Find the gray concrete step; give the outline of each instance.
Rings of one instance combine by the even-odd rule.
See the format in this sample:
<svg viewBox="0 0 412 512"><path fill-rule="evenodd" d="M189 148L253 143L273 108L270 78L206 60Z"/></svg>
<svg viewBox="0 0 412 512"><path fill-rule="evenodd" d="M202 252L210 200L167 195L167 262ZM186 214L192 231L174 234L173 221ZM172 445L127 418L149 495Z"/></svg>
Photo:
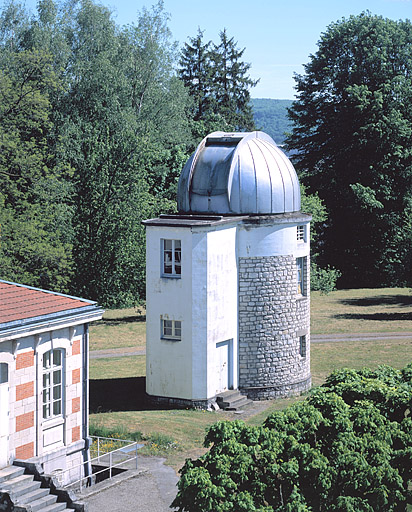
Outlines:
<svg viewBox="0 0 412 512"><path fill-rule="evenodd" d="M22 475L15 478L10 479L5 482L2 487L10 492L13 500L17 500L21 496L27 493L34 491L40 487L40 482L34 481L32 475Z"/></svg>
<svg viewBox="0 0 412 512"><path fill-rule="evenodd" d="M59 503L55 503L46 507L42 509L41 508L41 512L58 512L66 509L66 503L60 502Z"/></svg>
<svg viewBox="0 0 412 512"><path fill-rule="evenodd" d="M24 468L15 466L7 466L7 467L0 469L0 488L2 488L2 483L12 478L15 478L24 474Z"/></svg>
<svg viewBox="0 0 412 512"><path fill-rule="evenodd" d="M29 504L44 497L49 495L49 489L47 488L42 488L39 486L38 488L31 492L26 493L18 497L16 504L20 505L23 504Z"/></svg>
<svg viewBox="0 0 412 512"><path fill-rule="evenodd" d="M220 408L229 411L239 411L244 409L250 406L253 402L239 392L239 390L229 390L217 395L216 400Z"/></svg>
<svg viewBox="0 0 412 512"><path fill-rule="evenodd" d="M25 503L30 505L31 509L32 512L42 512L48 507L55 504L57 501L57 496L49 494L46 495L41 498L30 502ZM66 503L63 503L64 507L65 509L66 507Z"/></svg>
<svg viewBox="0 0 412 512"><path fill-rule="evenodd" d="M34 480L34 475L24 474L25 468L17 466L9 466L0 470L0 489L8 492L15 505L26 508L32 512L58 512L67 508L66 502L57 503L57 496L50 494L50 488L41 488L41 482Z"/></svg>

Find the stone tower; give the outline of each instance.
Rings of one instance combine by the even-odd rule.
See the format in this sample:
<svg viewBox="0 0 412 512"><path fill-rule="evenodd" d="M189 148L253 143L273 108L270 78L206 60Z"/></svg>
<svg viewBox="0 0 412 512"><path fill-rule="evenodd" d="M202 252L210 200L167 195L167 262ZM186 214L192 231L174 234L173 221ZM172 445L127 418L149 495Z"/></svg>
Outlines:
<svg viewBox="0 0 412 512"><path fill-rule="evenodd" d="M253 400L287 396L310 389L309 234L310 215L300 213L300 189L296 173L291 163L270 137L261 132L241 133L214 132L203 140L182 171L178 188L178 214L145 221L147 229L147 392L155 400L207 408L224 390L237 388Z"/></svg>

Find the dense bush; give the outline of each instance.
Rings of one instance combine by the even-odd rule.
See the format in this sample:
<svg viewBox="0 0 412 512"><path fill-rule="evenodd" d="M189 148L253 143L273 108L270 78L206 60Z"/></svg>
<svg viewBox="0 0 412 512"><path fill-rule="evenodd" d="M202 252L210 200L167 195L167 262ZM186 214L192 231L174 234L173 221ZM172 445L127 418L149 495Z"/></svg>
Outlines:
<svg viewBox="0 0 412 512"><path fill-rule="evenodd" d="M412 476L412 422L410 416L412 397L412 364L401 371L383 365L376 370L341 370L334 372L323 386L319 388L307 399L283 411L273 413L261 427L250 427L239 421L216 423L209 430L204 443L211 449L196 461L188 459L181 471L178 494L173 504L179 511L248 512L314 511L341 512L405 511L408 499L408 485Z"/></svg>

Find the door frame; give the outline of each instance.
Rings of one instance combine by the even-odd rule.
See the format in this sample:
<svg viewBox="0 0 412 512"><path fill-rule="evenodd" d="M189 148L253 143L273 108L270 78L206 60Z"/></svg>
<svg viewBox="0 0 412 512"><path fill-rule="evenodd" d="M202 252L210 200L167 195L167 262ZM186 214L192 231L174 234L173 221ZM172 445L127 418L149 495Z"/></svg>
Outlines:
<svg viewBox="0 0 412 512"><path fill-rule="evenodd" d="M228 376L227 389L229 390L233 389L234 383L234 378L233 380L234 375L233 360L234 362L233 353L233 339L230 339L219 342L216 343L216 349L222 347L227 346L227 353L228 355L227 359L228 371Z"/></svg>

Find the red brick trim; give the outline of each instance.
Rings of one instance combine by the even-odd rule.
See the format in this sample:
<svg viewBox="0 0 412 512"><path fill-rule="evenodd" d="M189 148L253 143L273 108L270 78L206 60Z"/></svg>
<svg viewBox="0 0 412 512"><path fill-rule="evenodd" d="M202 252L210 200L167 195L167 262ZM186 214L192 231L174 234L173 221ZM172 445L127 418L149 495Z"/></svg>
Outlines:
<svg viewBox="0 0 412 512"><path fill-rule="evenodd" d="M75 426L77 427L72 428L72 442L75 442L80 440L80 426Z"/></svg>
<svg viewBox="0 0 412 512"><path fill-rule="evenodd" d="M76 413L80 411L80 397L77 397L72 399L72 413Z"/></svg>
<svg viewBox="0 0 412 512"><path fill-rule="evenodd" d="M16 361L16 370L18 370L34 366L34 351L30 351L26 352L17 354Z"/></svg>
<svg viewBox="0 0 412 512"><path fill-rule="evenodd" d="M18 432L34 426L34 411L29 412L16 417L16 432Z"/></svg>
<svg viewBox="0 0 412 512"><path fill-rule="evenodd" d="M16 401L17 401L32 397L34 396L34 383L35 382L32 381L22 384L16 386Z"/></svg>
<svg viewBox="0 0 412 512"><path fill-rule="evenodd" d="M72 384L76 384L80 382L80 369L76 369L72 370Z"/></svg>
<svg viewBox="0 0 412 512"><path fill-rule="evenodd" d="M72 350L72 355L79 355L81 353L80 348L80 339L77 339L73 341Z"/></svg>
<svg viewBox="0 0 412 512"><path fill-rule="evenodd" d="M16 458L24 460L30 458L34 456L34 444L35 443L31 442L30 443L23 445L19 447L16 447Z"/></svg>

